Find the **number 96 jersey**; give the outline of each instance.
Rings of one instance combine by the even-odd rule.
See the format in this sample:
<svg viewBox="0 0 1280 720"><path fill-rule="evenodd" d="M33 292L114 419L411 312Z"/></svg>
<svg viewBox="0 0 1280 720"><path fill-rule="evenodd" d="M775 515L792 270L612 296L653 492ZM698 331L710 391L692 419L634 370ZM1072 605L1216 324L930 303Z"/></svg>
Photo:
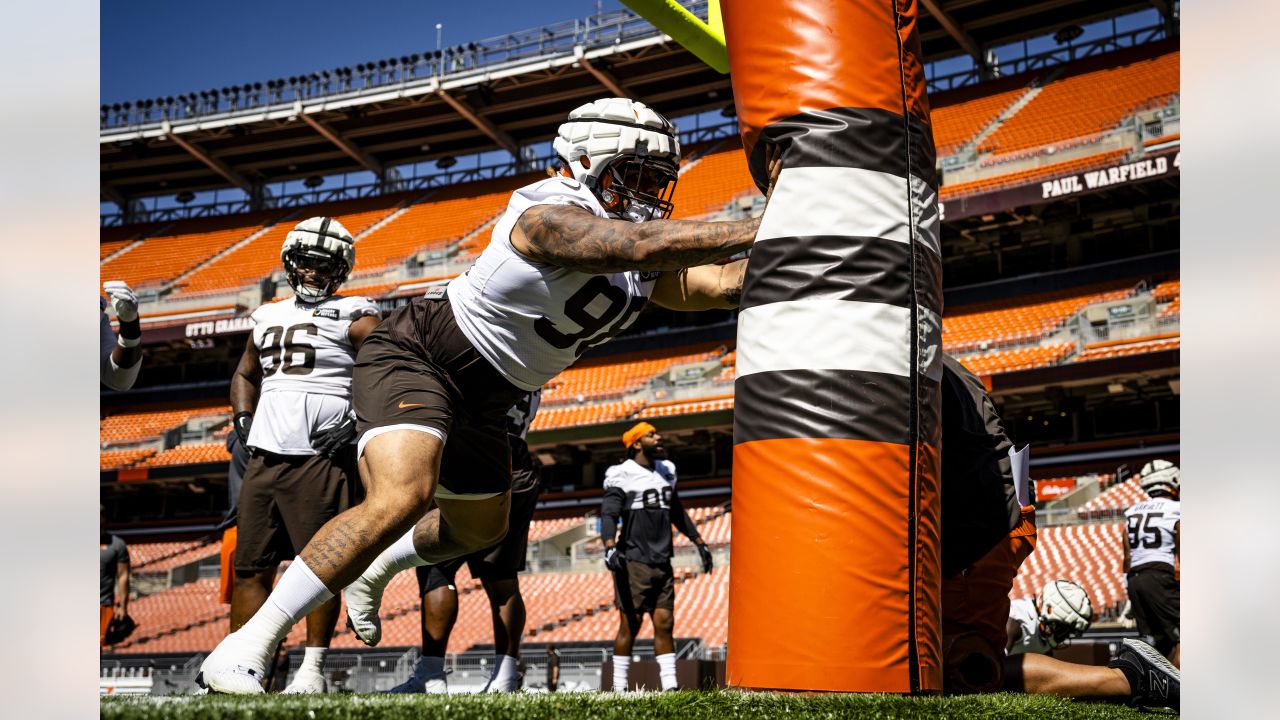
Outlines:
<svg viewBox="0 0 1280 720"><path fill-rule="evenodd" d="M249 441L249 445L282 454L315 454L309 441L312 432L338 424L350 410L352 375L356 352L347 335L352 322L366 316L380 317L378 307L366 297L333 296L318 303L306 303L291 297L261 306L252 314L254 343L262 368L261 390Z"/></svg>
<svg viewBox="0 0 1280 720"><path fill-rule="evenodd" d="M494 227L491 241L472 268L449 283L448 292L458 326L477 351L514 385L526 390L536 390L571 365L589 348L603 343L631 324L647 301L660 273L634 271L599 274L581 272L530 260L515 250L509 236L524 211L539 204L566 205L583 208L604 219L609 217L591 192L573 179L554 176L514 191L506 211ZM584 236L575 240L588 244L592 239Z"/></svg>

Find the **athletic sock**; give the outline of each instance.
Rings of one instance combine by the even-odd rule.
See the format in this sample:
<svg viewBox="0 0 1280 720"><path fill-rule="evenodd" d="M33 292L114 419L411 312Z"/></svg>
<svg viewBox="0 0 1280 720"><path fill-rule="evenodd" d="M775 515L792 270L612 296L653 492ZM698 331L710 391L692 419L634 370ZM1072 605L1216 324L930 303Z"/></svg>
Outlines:
<svg viewBox="0 0 1280 720"><path fill-rule="evenodd" d="M265 670L277 646L296 622L334 596L300 558L295 558L261 608L234 634L242 642L247 643L255 655L246 659L260 670Z"/></svg>
<svg viewBox="0 0 1280 720"><path fill-rule="evenodd" d="M677 689L677 681L675 665L676 662L674 653L667 653L655 657L659 667L661 687L663 691L673 690Z"/></svg>
<svg viewBox="0 0 1280 720"><path fill-rule="evenodd" d="M629 664L631 660L630 656L619 656L615 654L613 657L613 690L616 692L625 692L628 687Z"/></svg>
<svg viewBox="0 0 1280 720"><path fill-rule="evenodd" d="M490 685L490 692L513 692L519 688L516 687L518 680L518 659L507 655L500 655L495 657L495 669Z"/></svg>
<svg viewBox="0 0 1280 720"><path fill-rule="evenodd" d="M297 672L312 671L323 675L328 649L327 647L311 647L309 646L305 648L303 660Z"/></svg>
<svg viewBox="0 0 1280 720"><path fill-rule="evenodd" d="M421 566L428 565L427 561L419 556L414 546L413 539L414 529L410 528L406 534L397 540L377 557L362 574L362 579L380 589L386 586L395 575L404 570Z"/></svg>
<svg viewBox="0 0 1280 720"><path fill-rule="evenodd" d="M334 597L334 593L328 589L300 557L296 557L289 567L283 574L268 598L268 603L273 604L295 623L301 620L318 607Z"/></svg>

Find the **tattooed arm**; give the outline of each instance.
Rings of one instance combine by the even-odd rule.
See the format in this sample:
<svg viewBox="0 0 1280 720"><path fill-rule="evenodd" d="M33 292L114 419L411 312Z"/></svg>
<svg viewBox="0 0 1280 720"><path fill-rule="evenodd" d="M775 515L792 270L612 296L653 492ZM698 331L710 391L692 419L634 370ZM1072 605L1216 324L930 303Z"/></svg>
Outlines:
<svg viewBox="0 0 1280 720"><path fill-rule="evenodd" d="M739 306L748 260L741 259L736 261L720 265L702 265L673 272L664 273L657 281L651 299L661 306L675 310L731 309Z"/></svg>
<svg viewBox="0 0 1280 720"><path fill-rule="evenodd" d="M727 222L703 222L684 220L657 220L641 223L601 218L582 208L564 205L537 205L524 211L511 232L511 241L516 250L530 259L568 269L592 273L623 272L633 270L663 271L697 266L730 256L750 246L759 228L759 219Z"/></svg>

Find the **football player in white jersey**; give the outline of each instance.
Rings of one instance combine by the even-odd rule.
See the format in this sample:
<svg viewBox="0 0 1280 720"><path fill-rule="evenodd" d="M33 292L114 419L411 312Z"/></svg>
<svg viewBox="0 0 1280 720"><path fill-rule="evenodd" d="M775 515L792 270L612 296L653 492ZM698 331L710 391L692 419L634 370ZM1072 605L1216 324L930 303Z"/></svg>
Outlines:
<svg viewBox="0 0 1280 720"><path fill-rule="evenodd" d="M652 424L641 421L622 435L629 459L606 470L601 512L601 536L605 551L605 565L613 574L620 622L614 645L612 688L621 693L628 689L629 665L634 642L646 612L652 617L655 659L658 663L661 687L665 691L677 689L674 647L674 575L671 565L673 524L694 543L701 557L703 572L711 572L714 563L712 555L681 503L676 487L677 478L675 464L669 460L661 436ZM615 540L619 519L623 522L622 536Z"/></svg>
<svg viewBox="0 0 1280 720"><path fill-rule="evenodd" d="M379 322L379 309L367 298L336 295L355 263L352 235L336 220L316 216L298 223L282 243L281 258L295 295L260 306L252 313L253 330L231 384L234 430L252 453L244 472L239 500L230 629L236 631L267 601L279 564L294 557L322 525L352 504L359 487L354 457L355 423L351 397L352 373L358 348ZM308 614L305 659L284 693L297 694L324 692L323 665L339 611L336 597Z"/></svg>
<svg viewBox="0 0 1280 720"><path fill-rule="evenodd" d="M506 533L511 476L506 438L506 413L522 394L542 386L585 352L630 326L648 299L677 310L737 307L746 263L713 264L751 247L760 221L706 222L668 219L680 156L676 129L668 120L640 102L609 97L574 109L553 142L560 159L559 174L517 190L475 266L449 284L446 292L433 292L395 311L364 343L355 369L359 469L368 494L364 502L335 518L316 534L255 616L214 650L203 664L203 681L220 692L261 693L255 677L266 666L272 649L299 619L346 587L349 620L357 636L370 645L380 641L378 610L384 585L400 570L445 561L497 543Z"/></svg>
<svg viewBox="0 0 1280 720"><path fill-rule="evenodd" d="M1180 472L1177 466L1167 460L1154 460L1144 466L1138 483L1150 498L1128 508L1125 513L1126 527L1124 559L1128 592L1140 634L1153 639L1153 645L1176 666L1180 666L1180 585L1178 574L1180 535Z"/></svg>
<svg viewBox="0 0 1280 720"><path fill-rule="evenodd" d="M110 297L110 303L120 324L118 338L113 331L106 310L108 302L100 296L100 382L113 390L122 391L130 389L136 380L141 365L140 324L137 299L131 288L123 281L106 281L102 287Z"/></svg>

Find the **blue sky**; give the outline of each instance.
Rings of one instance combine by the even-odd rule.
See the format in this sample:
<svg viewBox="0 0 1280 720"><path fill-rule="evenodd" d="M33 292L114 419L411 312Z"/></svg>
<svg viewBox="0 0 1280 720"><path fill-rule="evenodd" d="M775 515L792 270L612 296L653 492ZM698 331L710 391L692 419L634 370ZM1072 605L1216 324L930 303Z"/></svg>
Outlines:
<svg viewBox="0 0 1280 720"><path fill-rule="evenodd" d="M618 0L523 0L374 0L365 3L333 0L221 0L215 5L174 0L101 0L101 102L121 102L259 81L435 49L435 24L441 22L444 45L462 43L594 14L597 3L606 11L622 8Z"/></svg>

